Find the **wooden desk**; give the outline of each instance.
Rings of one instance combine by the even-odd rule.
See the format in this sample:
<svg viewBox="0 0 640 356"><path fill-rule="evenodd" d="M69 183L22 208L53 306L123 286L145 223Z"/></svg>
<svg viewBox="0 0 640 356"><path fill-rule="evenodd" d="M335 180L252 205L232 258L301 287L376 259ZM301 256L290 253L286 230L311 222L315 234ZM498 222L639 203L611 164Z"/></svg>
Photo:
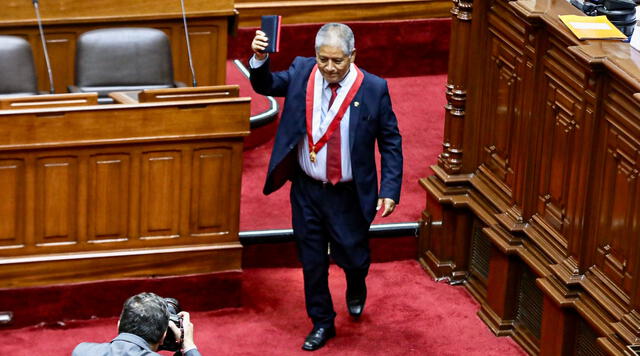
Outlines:
<svg viewBox="0 0 640 356"><path fill-rule="evenodd" d="M0 204L0 289L130 277L177 275L241 269L241 246L238 239L240 191L243 139L249 132L249 98L236 98L114 105L63 107L22 110L0 110L0 185L4 194Z"/></svg>
<svg viewBox="0 0 640 356"><path fill-rule="evenodd" d="M157 102L178 101L204 100L213 99L239 97L239 85L222 85L220 86L200 86L193 88L177 88L149 89L141 91L114 92L109 95L116 103L127 104Z"/></svg>
<svg viewBox="0 0 640 356"><path fill-rule="evenodd" d="M443 151L433 169L435 174L420 181L427 194L420 239L421 261L434 276L464 283L481 303L480 316L496 335L512 335L529 353L545 355L632 355L640 343L640 179L640 100L640 53L620 41L578 41L559 20L559 14L580 14L570 3L560 0L486 1L454 1L454 5Z"/></svg>
<svg viewBox="0 0 640 356"><path fill-rule="evenodd" d="M113 27L152 27L164 31L171 41L175 80L191 84L191 75L189 70L186 46L179 0L137 0L133 1L115 0L96 2L81 0L40 1L40 6L48 48L52 64L56 93L65 93L67 86L74 84L74 75L76 40L81 33L98 28ZM235 15L233 0L191 0L185 2L195 69L199 85L217 85L224 84L225 80L228 28ZM40 40L35 19L35 14L31 1L15 0L5 0L3 4L3 10L0 16L0 34L21 36L29 41L34 51L40 90L48 90L48 78Z"/></svg>
<svg viewBox="0 0 640 356"><path fill-rule="evenodd" d="M17 109L35 109L42 108L63 107L78 106L97 105L98 103L97 93L76 93L74 94L64 94L42 95L38 95L14 97L0 98L0 110Z"/></svg>

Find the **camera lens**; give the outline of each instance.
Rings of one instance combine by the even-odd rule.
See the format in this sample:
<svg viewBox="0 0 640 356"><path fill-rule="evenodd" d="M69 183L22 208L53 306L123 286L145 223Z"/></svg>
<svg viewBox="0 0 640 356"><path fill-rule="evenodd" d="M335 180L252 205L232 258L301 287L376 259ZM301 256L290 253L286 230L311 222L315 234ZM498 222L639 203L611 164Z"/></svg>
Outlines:
<svg viewBox="0 0 640 356"><path fill-rule="evenodd" d="M167 304L167 308L169 315L169 320L175 324L180 330L183 334L183 329L181 319L178 313L182 311L179 303L176 299L172 298L164 298ZM180 350L182 345L181 342L177 342L176 338L174 334L170 328L167 332L163 343L160 345L159 350L176 351Z"/></svg>

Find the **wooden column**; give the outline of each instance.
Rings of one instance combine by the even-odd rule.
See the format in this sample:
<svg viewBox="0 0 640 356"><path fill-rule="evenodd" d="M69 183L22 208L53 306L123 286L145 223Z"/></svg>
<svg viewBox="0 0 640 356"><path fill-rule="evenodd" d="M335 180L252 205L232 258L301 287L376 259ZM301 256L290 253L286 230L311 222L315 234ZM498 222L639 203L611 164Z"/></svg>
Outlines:
<svg viewBox="0 0 640 356"><path fill-rule="evenodd" d="M445 128L443 150L438 159L438 166L450 175L461 173L462 166L464 121L466 112L468 61L460 63L459 58L468 58L469 54L473 1L453 0L454 5L451 11L452 15L451 49L450 49L448 82L446 88L447 103L445 107Z"/></svg>

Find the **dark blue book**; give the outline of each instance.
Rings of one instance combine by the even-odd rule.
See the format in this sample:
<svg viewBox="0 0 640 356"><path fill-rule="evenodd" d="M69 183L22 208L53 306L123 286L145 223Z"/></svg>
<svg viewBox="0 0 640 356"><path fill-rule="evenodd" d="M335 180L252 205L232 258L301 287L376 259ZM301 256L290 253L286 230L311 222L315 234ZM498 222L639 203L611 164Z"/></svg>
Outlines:
<svg viewBox="0 0 640 356"><path fill-rule="evenodd" d="M269 53L279 52L280 31L281 25L281 16L277 15L266 15L261 17L261 30L265 33L268 38L268 45L263 52Z"/></svg>

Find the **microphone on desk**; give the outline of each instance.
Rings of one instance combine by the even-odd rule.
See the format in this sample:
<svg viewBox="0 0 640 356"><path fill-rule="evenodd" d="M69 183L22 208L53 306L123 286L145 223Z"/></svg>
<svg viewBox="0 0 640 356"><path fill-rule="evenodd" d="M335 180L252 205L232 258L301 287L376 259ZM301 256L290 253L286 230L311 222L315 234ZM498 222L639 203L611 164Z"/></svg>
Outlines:
<svg viewBox="0 0 640 356"><path fill-rule="evenodd" d="M186 13L184 4L184 0L180 0L181 2L182 13L184 30L185 30L185 34L187 49L189 64L190 69L192 78L192 86L197 88L197 83L194 66L193 65L192 55L190 43L190 39L187 22L186 17ZM33 0L36 1L38 0Z"/></svg>
<svg viewBox="0 0 640 356"><path fill-rule="evenodd" d="M52 71L45 39L44 34L39 8L39 0L32 0L35 11L40 35L42 44L48 73L50 92L52 95L55 92L54 87Z"/></svg>

